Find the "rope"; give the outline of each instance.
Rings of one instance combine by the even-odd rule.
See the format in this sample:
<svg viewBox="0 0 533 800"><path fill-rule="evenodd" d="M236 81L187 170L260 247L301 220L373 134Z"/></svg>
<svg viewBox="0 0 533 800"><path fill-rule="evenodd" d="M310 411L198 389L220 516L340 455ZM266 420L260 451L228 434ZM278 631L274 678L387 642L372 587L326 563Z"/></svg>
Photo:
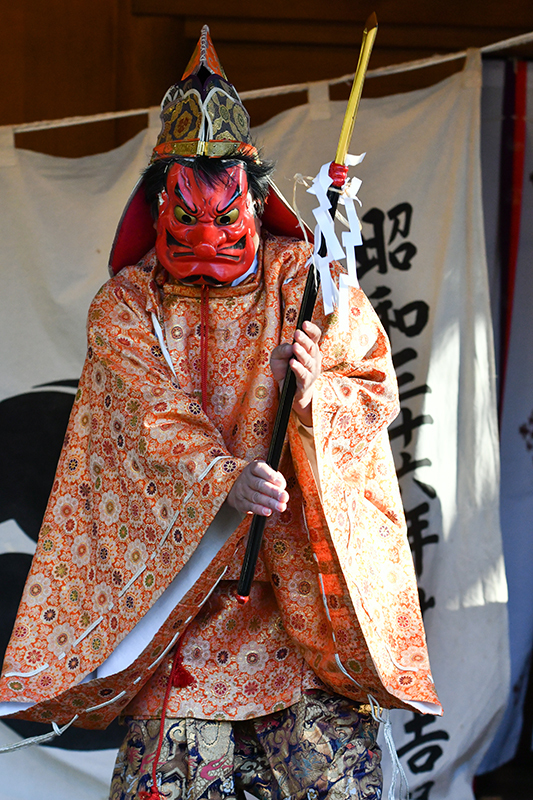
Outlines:
<svg viewBox="0 0 533 800"><path fill-rule="evenodd" d="M73 126L83 124L103 121L123 118L145 114L149 114L155 111L159 111L157 107L150 107L123 111L114 111L85 116L76 116L53 120L49 120L32 122L15 125L8 125L0 126L0 130L5 129L12 129L15 134L19 133L51 129Z"/></svg>
<svg viewBox="0 0 533 800"><path fill-rule="evenodd" d="M202 410L207 414L208 356L209 326L209 286L203 283L201 291L200 328L200 356L201 378L201 398Z"/></svg>
<svg viewBox="0 0 533 800"><path fill-rule="evenodd" d="M161 712L161 716L159 730L158 743L152 764L152 786L145 791L140 791L138 795L141 800L159 800L166 795L157 787L157 769L161 754L164 738L165 722L167 715L167 709L171 691L173 687L179 688L188 686L194 683L194 678L183 665L181 648L183 643L183 634L177 643L167 684Z"/></svg>
<svg viewBox="0 0 533 800"><path fill-rule="evenodd" d="M58 128L154 113L158 107L149 107L122 111L113 111L93 115L68 117L60 119L0 126L0 130L12 130L15 134L26 132ZM466 49L458 52L432 56L425 58L377 68L367 71L366 77L371 78L403 73L465 58L467 54ZM300 83L241 92L240 97L244 100L265 98L287 94L308 91L312 86L325 83L329 86L353 82L354 72L331 80ZM491 53L528 43L533 42L533 31L502 40L479 48L481 53Z"/></svg>

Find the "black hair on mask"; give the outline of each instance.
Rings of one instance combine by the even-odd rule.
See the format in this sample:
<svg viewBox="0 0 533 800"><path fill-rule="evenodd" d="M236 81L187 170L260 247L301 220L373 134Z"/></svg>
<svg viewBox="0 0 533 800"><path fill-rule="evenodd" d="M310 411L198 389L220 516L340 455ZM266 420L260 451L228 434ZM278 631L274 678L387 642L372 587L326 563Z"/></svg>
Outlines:
<svg viewBox="0 0 533 800"><path fill-rule="evenodd" d="M205 156L199 156L192 158L176 156L157 160L144 171L143 178L146 198L154 221L158 216L158 195L166 186L168 169L175 163L192 168L196 181L211 187L220 182L224 182L227 171L230 167L242 164L246 172L249 188L257 210L257 214L262 215L264 204L269 192L269 179L274 170L273 162L264 160L259 163L249 156L241 155L231 158L212 158Z"/></svg>

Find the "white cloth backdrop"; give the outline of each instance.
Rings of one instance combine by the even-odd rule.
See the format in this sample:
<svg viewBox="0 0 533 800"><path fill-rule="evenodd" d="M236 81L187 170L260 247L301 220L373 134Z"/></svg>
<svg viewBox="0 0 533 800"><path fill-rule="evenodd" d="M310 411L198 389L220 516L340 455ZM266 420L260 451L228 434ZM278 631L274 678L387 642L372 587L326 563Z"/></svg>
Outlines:
<svg viewBox="0 0 533 800"><path fill-rule="evenodd" d="M508 671L506 600L498 516L498 465L493 363L487 276L482 223L479 146L480 58L473 53L464 71L431 88L402 95L362 101L352 151L369 153L357 173L362 180L365 252L362 258L362 283L390 331L403 398L401 416L391 427L414 557L421 588L433 670L445 713L444 718L422 717L406 712L392 712L395 739L416 800L472 800L471 779L490 741L507 697ZM105 263L116 223L155 135L152 129L111 153L75 160L53 158L0 146L0 263L2 287L0 399L30 391L38 384L79 377L84 354L84 320L89 301L106 277ZM322 101L282 113L255 132L267 155L278 159L277 181L282 191L290 196L294 172L311 175L334 154L344 104ZM98 800L105 797L113 753L78 753L53 747L0 755L6 800L61 800L71 796L64 779L48 779L60 759L72 761L78 796ZM33 543L12 520L0 525L0 551L30 549ZM310 200L300 190L298 203L309 219ZM12 741L15 735L1 724L0 745Z"/></svg>
<svg viewBox="0 0 533 800"><path fill-rule="evenodd" d="M0 400L31 392L40 384L51 383L50 392L67 391L58 381L79 378L86 350L85 327L88 305L108 276L107 261L117 222L132 188L146 164L157 133L155 129L148 129L113 152L77 159L62 159L13 148L10 142L0 143L0 264L1 284L0 349ZM116 751L67 750L55 747L33 747L12 753L0 754L2 777L1 800L68 800L74 791L79 800L106 800ZM0 510L0 555L16 552L33 552L35 543L13 519L5 519L4 510ZM0 747L10 744L18 738L4 723L0 723Z"/></svg>

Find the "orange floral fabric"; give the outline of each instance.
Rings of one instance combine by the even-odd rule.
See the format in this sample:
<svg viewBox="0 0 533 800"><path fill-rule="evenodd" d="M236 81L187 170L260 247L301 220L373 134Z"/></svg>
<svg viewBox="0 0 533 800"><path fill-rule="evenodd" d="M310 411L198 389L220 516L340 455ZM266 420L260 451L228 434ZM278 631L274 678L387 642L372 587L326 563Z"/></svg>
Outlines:
<svg viewBox="0 0 533 800"><path fill-rule="evenodd" d="M211 594L203 612L211 626L224 617L228 583L236 578L249 519L245 518L134 662L118 674L96 679L92 675L166 589L194 551L245 464L267 452L278 392L269 370L269 354L280 341L292 339L309 255L306 244L267 236L259 254L260 269L251 280L235 288L210 288L206 413L202 411L200 331L201 289L168 283L151 252L137 266L126 268L102 288L90 307L88 327L88 354L39 540L0 679L0 700L36 703L18 716L63 724L77 715L76 724L103 728L136 697L150 715L169 651L191 622L186 638L203 624L198 612ZM340 330L335 314L323 319L319 298L316 321L322 329L323 373L317 383L313 406L314 435L320 488L316 482L293 419L281 465L292 498L287 512L268 519L256 592L266 600L257 617L264 638L273 619L277 619L280 647L260 656L265 676L273 666L272 655L289 641L292 663L286 687L269 685L250 701L245 713L255 717L299 692L307 665L331 690L366 703L369 691L383 706L403 706L413 700L438 704L431 679L413 569L386 430L399 409L387 339L363 292L353 289L349 329ZM210 709L208 673L218 674L213 660L231 631L221 628L206 658L206 678L196 692L198 716L231 715L231 709ZM152 313L163 329L175 374L170 370L153 329ZM238 670L240 646L253 643L250 627L233 640L233 671ZM246 698L233 695L232 704L242 707ZM149 688L139 694L159 668Z"/></svg>
<svg viewBox="0 0 533 800"><path fill-rule="evenodd" d="M222 580L208 602L185 632L180 647L184 665L195 681L189 686L171 689L166 712L168 717L181 718L240 720L259 717L288 707L298 702L306 689L326 689L308 665L283 626L279 609L270 582L254 580L248 603L242 607L236 600L237 581ZM172 651L145 686L123 712L136 719L160 718L174 654ZM295 583L303 586L304 576L295 575ZM236 558L235 563L242 563L242 558Z"/></svg>

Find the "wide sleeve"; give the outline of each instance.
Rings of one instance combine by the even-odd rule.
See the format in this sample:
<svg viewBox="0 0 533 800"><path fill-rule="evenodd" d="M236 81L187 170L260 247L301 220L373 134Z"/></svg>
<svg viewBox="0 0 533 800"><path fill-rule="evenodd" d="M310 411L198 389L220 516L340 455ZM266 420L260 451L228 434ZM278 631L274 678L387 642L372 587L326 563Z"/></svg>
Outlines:
<svg viewBox="0 0 533 800"><path fill-rule="evenodd" d="M387 429L399 410L397 385L393 369L388 339L371 305L360 289L351 289L348 326L342 327L336 314L323 318L319 297L315 318L322 331L323 370L314 387L312 433L315 463L308 457L309 447L304 447L294 413L289 426L291 453L302 495L309 541L319 575L318 586L332 634L320 646L328 656L314 669L333 690L359 698L368 691L385 707L405 706L441 714L430 671L416 582L399 489Z"/></svg>
<svg viewBox="0 0 533 800"><path fill-rule="evenodd" d="M355 479L373 446L382 441L387 428L399 412L398 389L391 356L389 340L372 306L361 289L350 288L348 323L341 326L337 312L326 316L323 311L322 298L319 291L313 319L322 331L320 346L323 358L321 375L315 383L313 399L313 427L315 446L320 459L325 460L348 481ZM282 341L292 341L307 270L295 260L295 265L282 286L284 313ZM334 262L331 266L337 279L342 268Z"/></svg>
<svg viewBox="0 0 533 800"><path fill-rule="evenodd" d="M144 297L131 282L126 279L109 283L94 300L89 313L88 334L89 349L87 363L90 379L86 384L86 400L91 419L91 450L108 451L116 470L132 491L142 489L145 504L156 510L166 504L165 516L181 515L185 529L205 528L218 510L246 462L233 456L227 449L221 434L203 411L198 401L181 390L162 353ZM106 473L111 475L116 471L107 469Z"/></svg>
<svg viewBox="0 0 533 800"><path fill-rule="evenodd" d="M88 326L88 353L37 546L4 664L5 699L34 702L56 695L99 667L153 606L194 555L245 462L232 456L196 401L181 391L162 355L146 305L146 293L137 278L143 272L130 267L103 287L90 307ZM189 593L187 603L191 614L224 570L224 562L206 566L211 583ZM222 548L231 555L240 535L233 526ZM28 640L40 643L28 650Z"/></svg>

